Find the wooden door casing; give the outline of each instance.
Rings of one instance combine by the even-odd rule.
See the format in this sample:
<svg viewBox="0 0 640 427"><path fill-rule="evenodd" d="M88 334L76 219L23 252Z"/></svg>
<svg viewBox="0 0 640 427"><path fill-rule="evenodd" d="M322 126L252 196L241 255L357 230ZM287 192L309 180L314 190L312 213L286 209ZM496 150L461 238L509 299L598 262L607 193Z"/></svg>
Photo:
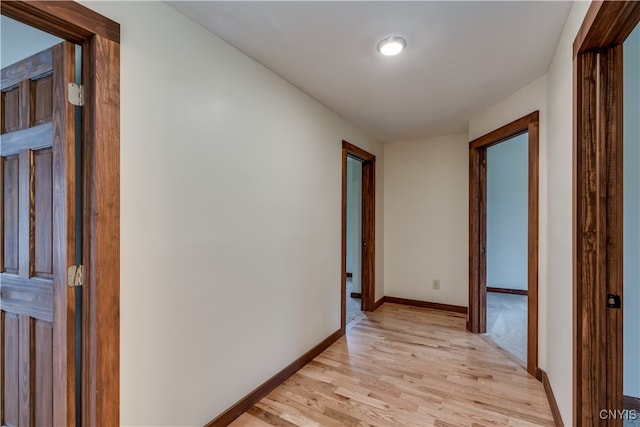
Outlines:
<svg viewBox="0 0 640 427"><path fill-rule="evenodd" d="M74 209L68 209L76 201L68 199L73 180L72 174L74 156L73 107L67 104L66 82L73 81L75 47L69 43L63 43L2 69L2 105L0 174L2 182L0 215L2 219L0 270L1 333L0 337L2 374L0 378L2 391L0 423L11 426L68 425L73 417L69 402L73 397L73 322L74 308L66 284L66 270L70 253L76 249L70 246Z"/></svg>
<svg viewBox="0 0 640 427"><path fill-rule="evenodd" d="M467 329L474 333L486 333L486 222L487 208L486 204L487 190L486 150L492 146L524 133L528 133L528 198L527 289L527 371L541 381L542 375L538 368L538 280L539 188L539 111L535 112L516 120L470 142L469 147L469 297L469 307Z"/></svg>
<svg viewBox="0 0 640 427"><path fill-rule="evenodd" d="M375 294L375 170L376 159L374 155L348 142L343 140L342 145L342 219L341 232L342 236L341 249L341 327L343 331L346 326L346 243L347 223L346 219L347 213L346 207L347 197L347 156L359 159L362 163L362 239L363 243L361 256L362 260L361 310L366 311L372 311L376 309Z"/></svg>

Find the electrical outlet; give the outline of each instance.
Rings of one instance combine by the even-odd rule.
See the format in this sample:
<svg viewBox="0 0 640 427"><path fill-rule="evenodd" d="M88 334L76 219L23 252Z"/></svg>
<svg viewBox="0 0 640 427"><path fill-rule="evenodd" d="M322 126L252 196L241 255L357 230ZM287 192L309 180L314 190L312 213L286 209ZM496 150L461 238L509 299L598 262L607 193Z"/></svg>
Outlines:
<svg viewBox="0 0 640 427"><path fill-rule="evenodd" d="M434 279L433 282L433 289L438 290L440 290L440 280L438 279Z"/></svg>

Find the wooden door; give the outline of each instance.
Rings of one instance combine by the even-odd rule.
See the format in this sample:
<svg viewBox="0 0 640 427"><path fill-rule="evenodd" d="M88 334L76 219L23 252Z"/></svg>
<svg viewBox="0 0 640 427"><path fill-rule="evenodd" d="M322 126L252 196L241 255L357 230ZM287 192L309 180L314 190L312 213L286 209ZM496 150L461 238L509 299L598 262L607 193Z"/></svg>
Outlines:
<svg viewBox="0 0 640 427"><path fill-rule="evenodd" d="M1 184L0 291L1 315L0 333L1 363L1 424L9 426L62 426L74 424L74 307L73 290L66 285L66 271L75 253L73 242L75 201L73 184L75 135L73 121L74 107L67 102L67 82L74 81L74 46L66 42L2 69L1 102L0 178Z"/></svg>

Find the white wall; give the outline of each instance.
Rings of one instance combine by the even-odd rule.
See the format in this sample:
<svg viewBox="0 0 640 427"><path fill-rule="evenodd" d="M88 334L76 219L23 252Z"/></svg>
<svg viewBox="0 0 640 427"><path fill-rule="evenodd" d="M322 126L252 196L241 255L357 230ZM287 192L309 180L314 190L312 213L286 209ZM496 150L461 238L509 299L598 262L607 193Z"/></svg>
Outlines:
<svg viewBox="0 0 640 427"><path fill-rule="evenodd" d="M624 386L624 395L640 397L640 250L640 123L638 119L640 115L640 26L638 26L624 44L623 52L624 64L624 132L623 136L624 144L623 150L624 156L624 193L623 197L624 207L624 274Z"/></svg>
<svg viewBox="0 0 640 427"><path fill-rule="evenodd" d="M573 320L571 306L573 300L572 217L573 124L573 42L591 2L575 2L572 8L548 72L548 151L546 173L549 184L548 193L548 224L545 230L548 240L547 258L548 262L547 282L548 294L546 300L548 314L547 323L548 345L545 368L554 391L565 425L573 425L572 410L573 346Z"/></svg>
<svg viewBox="0 0 640 427"><path fill-rule="evenodd" d="M523 134L487 149L487 286L501 288L526 290L528 286L527 277L528 265L528 134Z"/></svg>
<svg viewBox="0 0 640 427"><path fill-rule="evenodd" d="M302 92L161 2L88 2L84 4L121 24L121 425L203 425L340 327L341 213L341 141L345 139L378 156L376 293L379 298L384 292L382 268L383 240L382 150L381 145Z"/></svg>
<svg viewBox="0 0 640 427"><path fill-rule="evenodd" d="M385 144L384 148L385 166L384 173L385 213L385 293L390 296L463 306L468 306L468 143L466 133L423 140ZM432 289L432 279L440 279L441 290Z"/></svg>
<svg viewBox="0 0 640 427"><path fill-rule="evenodd" d="M539 294L539 366L547 371L565 425L572 425L572 378L573 374L572 321L572 170L573 166L572 155L572 78L572 44L591 2L579 2L573 4L547 74L479 115L470 121L470 140L527 114L536 109L540 109L540 169Z"/></svg>

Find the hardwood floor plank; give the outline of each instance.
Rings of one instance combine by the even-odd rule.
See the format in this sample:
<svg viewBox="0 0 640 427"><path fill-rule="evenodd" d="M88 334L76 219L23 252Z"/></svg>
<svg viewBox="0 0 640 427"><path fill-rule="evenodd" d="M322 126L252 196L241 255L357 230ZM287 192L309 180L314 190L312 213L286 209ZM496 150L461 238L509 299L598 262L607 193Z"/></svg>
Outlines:
<svg viewBox="0 0 640 427"><path fill-rule="evenodd" d="M270 412L266 411L258 406L259 404L249 409L247 413L271 426L286 427L295 427L295 425L274 414Z"/></svg>
<svg viewBox="0 0 640 427"><path fill-rule="evenodd" d="M347 330L347 334L318 356L230 425L234 426L263 427L267 425L282 426L449 426L462 427L503 426L508 427L553 426L553 419L543 386L523 368L478 336L465 331L465 315L436 310L386 303L375 312L366 313Z"/></svg>
<svg viewBox="0 0 640 427"><path fill-rule="evenodd" d="M242 423L243 426L250 427L270 427L271 425L251 415L247 412L244 412L236 421Z"/></svg>

